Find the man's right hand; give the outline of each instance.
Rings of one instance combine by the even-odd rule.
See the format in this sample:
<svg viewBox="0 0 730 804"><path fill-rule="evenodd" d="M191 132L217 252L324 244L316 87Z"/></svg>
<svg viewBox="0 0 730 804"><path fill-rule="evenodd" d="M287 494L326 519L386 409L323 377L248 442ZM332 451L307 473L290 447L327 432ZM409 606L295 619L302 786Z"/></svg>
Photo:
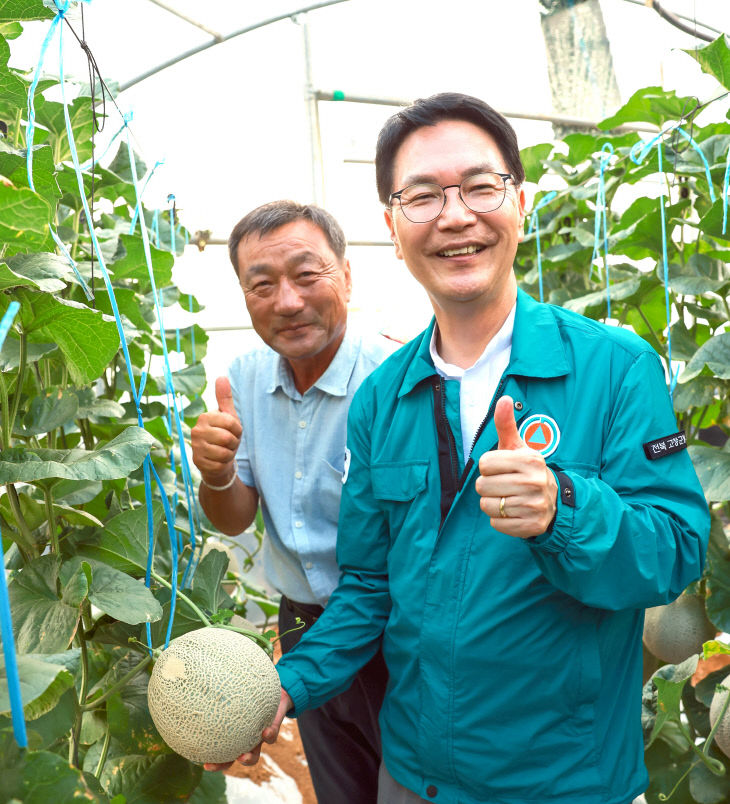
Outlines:
<svg viewBox="0 0 730 804"><path fill-rule="evenodd" d="M215 383L215 392L219 410L202 413L193 428L191 437L193 460L205 482L211 485L225 485L236 471L235 458L242 432L242 427L234 406L230 382L227 377L218 377Z"/></svg>
<svg viewBox="0 0 730 804"><path fill-rule="evenodd" d="M273 744L277 740L281 724L286 714L293 706L292 700L286 691L282 687L281 694L280 703L273 721L271 725L263 730L262 735L262 741L250 751L239 756L235 761L241 764L249 766L257 763L260 757L260 753L263 742ZM204 766L205 770L212 771L224 771L230 768L234 762L221 764L207 763Z"/></svg>

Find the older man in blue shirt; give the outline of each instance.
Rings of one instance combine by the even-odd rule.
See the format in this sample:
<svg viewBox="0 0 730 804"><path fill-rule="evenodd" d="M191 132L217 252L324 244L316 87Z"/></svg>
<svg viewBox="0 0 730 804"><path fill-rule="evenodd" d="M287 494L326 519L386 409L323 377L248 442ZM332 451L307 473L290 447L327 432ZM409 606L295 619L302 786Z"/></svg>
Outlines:
<svg viewBox="0 0 730 804"><path fill-rule="evenodd" d="M193 459L201 473L200 502L212 523L226 534L238 534L251 524L260 501L267 532L263 560L268 580L282 595L279 619L280 633L290 630L299 616L309 628L317 619L339 579L335 550L340 494L346 470L346 420L351 399L361 382L393 350L383 337L366 338L347 330L347 304L352 286L343 233L334 218L318 207L281 200L255 209L235 226L229 240L229 251L254 327L266 345L236 358L227 375L215 381L219 410L202 414L192 432ZM298 722L318 801L370 804L376 799L380 746L377 718L388 676L379 653L359 674L349 689ZM301 637L301 629L282 638L282 651L288 652Z"/></svg>

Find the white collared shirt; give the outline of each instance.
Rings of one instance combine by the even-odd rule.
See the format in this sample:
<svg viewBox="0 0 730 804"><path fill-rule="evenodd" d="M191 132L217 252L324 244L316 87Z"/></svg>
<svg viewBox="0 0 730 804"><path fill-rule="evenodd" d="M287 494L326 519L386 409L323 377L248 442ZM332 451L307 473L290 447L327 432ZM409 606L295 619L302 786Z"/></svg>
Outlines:
<svg viewBox="0 0 730 804"><path fill-rule="evenodd" d="M489 342L481 355L471 367L464 369L444 361L438 353L436 346L438 327L434 326L430 347L430 354L437 372L446 380L460 380L460 408L461 432L464 460L468 460L472 444L477 431L488 410L498 384L510 360L516 303L512 308L501 328Z"/></svg>

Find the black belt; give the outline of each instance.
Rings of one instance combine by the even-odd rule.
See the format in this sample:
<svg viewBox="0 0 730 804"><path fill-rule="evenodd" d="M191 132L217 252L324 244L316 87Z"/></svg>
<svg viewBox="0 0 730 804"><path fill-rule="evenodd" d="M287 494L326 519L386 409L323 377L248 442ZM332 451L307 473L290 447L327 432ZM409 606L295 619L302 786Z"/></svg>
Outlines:
<svg viewBox="0 0 730 804"><path fill-rule="evenodd" d="M282 594L281 600L281 604L285 606L289 612L301 618L306 624L311 625L321 616L324 611L324 607L314 604L306 604L293 601Z"/></svg>

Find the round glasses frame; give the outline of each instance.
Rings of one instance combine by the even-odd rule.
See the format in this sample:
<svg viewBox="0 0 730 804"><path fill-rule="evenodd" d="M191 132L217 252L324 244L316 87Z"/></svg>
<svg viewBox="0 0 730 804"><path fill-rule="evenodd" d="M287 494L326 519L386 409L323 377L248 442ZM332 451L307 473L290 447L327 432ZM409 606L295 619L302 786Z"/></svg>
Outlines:
<svg viewBox="0 0 730 804"><path fill-rule="evenodd" d="M466 208L475 213L482 214L494 211L502 205L506 196L506 183L508 179L515 181L513 173L502 173L494 171L486 171L464 178L460 183L443 186L432 182L417 182L391 194L388 200L388 205L391 209L394 198L399 201L400 208L407 220L416 223L428 223L439 217L446 205L446 195L445 190L454 187L458 188L458 194L459 198ZM502 180L502 194L497 205L490 204L488 209L478 209L465 201L462 190L464 184L479 178L481 176L499 176ZM403 205L402 194L416 187L438 188L441 193L441 206L435 214L425 219L419 218L414 220L407 212L408 205Z"/></svg>

